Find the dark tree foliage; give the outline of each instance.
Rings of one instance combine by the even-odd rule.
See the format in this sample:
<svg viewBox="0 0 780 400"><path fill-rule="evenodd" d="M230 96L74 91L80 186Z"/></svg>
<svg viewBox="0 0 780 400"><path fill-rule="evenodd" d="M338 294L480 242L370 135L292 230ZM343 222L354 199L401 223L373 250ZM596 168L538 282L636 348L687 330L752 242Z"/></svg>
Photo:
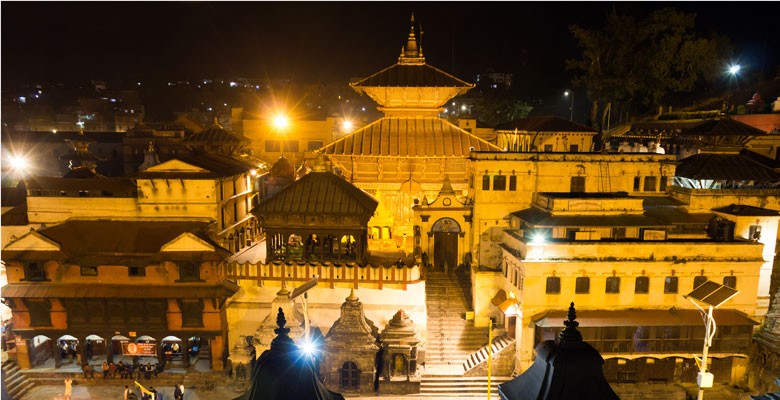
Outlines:
<svg viewBox="0 0 780 400"><path fill-rule="evenodd" d="M582 49L582 58L567 60L567 68L580 72L574 83L586 87L594 104L592 116L594 122L598 122L597 114L599 105L611 103L613 108L639 113L646 113L665 103L672 94L692 91L700 83L711 80L717 76L725 54L730 51L727 38L715 36L709 38L701 37L694 31L695 14L687 14L672 8L665 8L653 12L643 20L630 16L620 15L613 11L608 17L606 27L589 29L574 25L569 28Z"/></svg>
<svg viewBox="0 0 780 400"><path fill-rule="evenodd" d="M533 107L521 100L510 91L501 91L497 92L489 92L477 100L474 106L473 114L477 116L479 120L489 126L493 126L514 120L527 117L529 113L533 110Z"/></svg>

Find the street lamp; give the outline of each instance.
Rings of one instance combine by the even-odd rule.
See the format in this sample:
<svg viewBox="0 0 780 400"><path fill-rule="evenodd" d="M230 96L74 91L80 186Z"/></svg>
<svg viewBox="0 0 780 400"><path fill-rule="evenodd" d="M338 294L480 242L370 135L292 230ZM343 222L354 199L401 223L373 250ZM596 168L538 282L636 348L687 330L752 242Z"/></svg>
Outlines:
<svg viewBox="0 0 780 400"><path fill-rule="evenodd" d="M278 131L280 138L281 136L280 145L281 155L283 156L285 138L284 136L289 126L289 120L288 116L282 113L278 113L272 118L273 127Z"/></svg>
<svg viewBox="0 0 780 400"><path fill-rule="evenodd" d="M704 388L711 388L714 380L713 374L707 371L708 351L712 344L712 340L715 336L716 326L713 314L713 309L718 307L739 293L740 292L730 287L708 280L695 288L690 294L682 296L694 304L698 308L701 313L705 323L705 334L703 348L703 354L700 361L700 370L697 376L698 395L697 400L703 400L703 396ZM708 307L707 312L698 304L701 303Z"/></svg>
<svg viewBox="0 0 780 400"><path fill-rule="evenodd" d="M573 121L573 112L574 100L574 96L573 92L567 90L567 91L564 92L564 95L571 98L570 111L570 121Z"/></svg>
<svg viewBox="0 0 780 400"><path fill-rule="evenodd" d="M734 65L729 66L728 71L729 77L728 90L726 104L726 114L730 113L729 112L730 104L730 98L732 95L732 83L736 78L738 74L741 69L741 65L737 64L732 64Z"/></svg>

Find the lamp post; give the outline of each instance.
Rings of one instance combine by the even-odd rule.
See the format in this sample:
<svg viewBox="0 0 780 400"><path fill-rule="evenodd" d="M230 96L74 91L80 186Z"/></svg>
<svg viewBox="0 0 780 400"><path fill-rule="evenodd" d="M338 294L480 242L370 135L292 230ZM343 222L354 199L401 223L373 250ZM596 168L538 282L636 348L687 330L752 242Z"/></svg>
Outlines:
<svg viewBox="0 0 780 400"><path fill-rule="evenodd" d="M713 314L713 310L738 294L738 291L730 287L707 280L696 288L690 293L683 297L689 300L701 313L705 323L705 333L702 356L700 362L700 370L697 376L698 395L697 400L703 400L704 388L711 388L714 380L713 374L707 371L708 351L716 332L716 326ZM699 303L701 303L709 309L705 310Z"/></svg>
<svg viewBox="0 0 780 400"><path fill-rule="evenodd" d="M570 111L570 121L573 121L573 113L574 99L574 95L572 91L568 91L568 90L564 92L564 95L571 98Z"/></svg>
<svg viewBox="0 0 780 400"><path fill-rule="evenodd" d="M736 79L737 75L741 69L741 67L738 63L730 66L728 70L729 78L728 90L726 104L726 114L730 113L729 112L730 106L730 98L732 95L732 82Z"/></svg>

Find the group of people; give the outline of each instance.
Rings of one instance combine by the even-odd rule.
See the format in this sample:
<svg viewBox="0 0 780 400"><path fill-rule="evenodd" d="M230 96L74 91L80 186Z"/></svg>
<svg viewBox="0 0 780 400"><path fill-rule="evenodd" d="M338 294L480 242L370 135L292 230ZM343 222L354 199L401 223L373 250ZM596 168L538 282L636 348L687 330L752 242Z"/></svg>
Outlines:
<svg viewBox="0 0 780 400"><path fill-rule="evenodd" d="M156 362L153 366L149 363L134 366L130 364L124 364L121 361L115 365L113 362L104 362L101 366L102 375L103 379L120 377L122 379L146 379L157 378L158 373L162 371L162 367ZM94 379L94 369L90 364L86 363L82 365L83 375L85 379Z"/></svg>
<svg viewBox="0 0 780 400"><path fill-rule="evenodd" d="M148 389L138 384L137 384L141 392L140 400L163 400L162 395L152 385ZM181 383L174 384L174 400L183 400L185 391L184 385ZM124 387L123 400L138 400L138 396L133 389L126 385Z"/></svg>

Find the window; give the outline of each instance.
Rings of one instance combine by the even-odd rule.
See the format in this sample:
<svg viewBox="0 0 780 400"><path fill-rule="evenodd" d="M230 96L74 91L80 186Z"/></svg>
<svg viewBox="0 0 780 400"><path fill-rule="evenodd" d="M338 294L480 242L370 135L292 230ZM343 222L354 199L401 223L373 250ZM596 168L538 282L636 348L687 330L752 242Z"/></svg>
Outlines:
<svg viewBox="0 0 780 400"><path fill-rule="evenodd" d="M668 179L668 177L664 176L663 175L660 179L660 184L659 191L666 191Z"/></svg>
<svg viewBox="0 0 780 400"><path fill-rule="evenodd" d="M626 237L626 228L624 227L617 227L613 228L613 235L614 239L625 239Z"/></svg>
<svg viewBox="0 0 780 400"><path fill-rule="evenodd" d="M649 291L649 277L643 276L641 276L636 278L635 285L635 293L640 294L647 294Z"/></svg>
<svg viewBox="0 0 780 400"><path fill-rule="evenodd" d="M725 276L723 279L723 285L729 287L736 290L737 280L736 276Z"/></svg>
<svg viewBox="0 0 780 400"><path fill-rule="evenodd" d="M548 277L546 281L546 293L549 294L556 294L560 293L560 278L558 277Z"/></svg>
<svg viewBox="0 0 780 400"><path fill-rule="evenodd" d="M506 176L502 175L495 175L493 178L493 190L496 191L505 191L506 189Z"/></svg>
<svg viewBox="0 0 780 400"><path fill-rule="evenodd" d="M30 326L52 326L50 313L51 305L48 300L24 300L25 304L29 310L30 318Z"/></svg>
<svg viewBox="0 0 780 400"><path fill-rule="evenodd" d="M634 177L633 191L640 191L641 177Z"/></svg>
<svg viewBox="0 0 780 400"><path fill-rule="evenodd" d="M570 192L575 193L584 193L585 191L585 177L583 176L577 176L575 177L571 177L570 180Z"/></svg>
<svg viewBox="0 0 780 400"><path fill-rule="evenodd" d="M701 285L702 284L707 281L707 277L705 276L696 276L695 278L694 276L693 287L694 289Z"/></svg>
<svg viewBox="0 0 780 400"><path fill-rule="evenodd" d="M569 150L569 151L573 153L577 153L578 151L578 145L576 144L571 144Z"/></svg>
<svg viewBox="0 0 780 400"><path fill-rule="evenodd" d="M575 292L577 294L584 294L589 293L589 277L577 277L576 279Z"/></svg>
<svg viewBox="0 0 780 400"><path fill-rule="evenodd" d="M46 280L44 271L43 266L36 262L28 262L30 263L25 263L24 267L25 273L25 279L29 281L42 281Z"/></svg>
<svg viewBox="0 0 780 400"><path fill-rule="evenodd" d="M544 152L553 152L553 146L550 144L545 144L544 147Z"/></svg>
<svg viewBox="0 0 780 400"><path fill-rule="evenodd" d="M199 265L195 263L191 262L184 262L179 265L180 275L180 281L196 281L200 280L199 271Z"/></svg>
<svg viewBox="0 0 780 400"><path fill-rule="evenodd" d="M323 145L323 141L308 141L307 146L307 150L310 152L314 151L322 147Z"/></svg>
<svg viewBox="0 0 780 400"><path fill-rule="evenodd" d="M517 177L513 175L509 177L509 190L512 191L516 191L517 183Z"/></svg>
<svg viewBox="0 0 780 400"><path fill-rule="evenodd" d="M145 267L143 266L129 266L128 269L128 276L133 277L141 277L146 275L145 272Z"/></svg>
<svg viewBox="0 0 780 400"><path fill-rule="evenodd" d="M345 362L342 367L339 371L339 383L340 387L344 389L348 389L357 390L359 387L359 383L360 371L355 363L351 362Z"/></svg>
<svg viewBox="0 0 780 400"><path fill-rule="evenodd" d="M608 277L606 280L606 286L605 293L619 293L620 289L620 278L618 277Z"/></svg>
<svg viewBox="0 0 780 400"><path fill-rule="evenodd" d="M645 177L644 183L644 187L643 191L656 191L656 178L658 177L652 176L647 176L649 177Z"/></svg>
<svg viewBox="0 0 780 400"><path fill-rule="evenodd" d="M182 327L203 327L203 321L202 317L203 313L203 305L202 300L185 299L187 300L181 300L180 305L182 313Z"/></svg>
<svg viewBox="0 0 780 400"><path fill-rule="evenodd" d="M81 276L97 276L98 274L97 267L95 266L81 266L80 268L81 272Z"/></svg>
<svg viewBox="0 0 780 400"><path fill-rule="evenodd" d="M268 152L279 152L280 150L280 145L279 141L271 140L266 140L265 143L265 151Z"/></svg>
<svg viewBox="0 0 780 400"><path fill-rule="evenodd" d="M678 277L672 276L668 276L665 278L664 289L664 293L678 293Z"/></svg>
<svg viewBox="0 0 780 400"><path fill-rule="evenodd" d="M488 175L483 175L482 182L482 190L490 190L490 176Z"/></svg>

